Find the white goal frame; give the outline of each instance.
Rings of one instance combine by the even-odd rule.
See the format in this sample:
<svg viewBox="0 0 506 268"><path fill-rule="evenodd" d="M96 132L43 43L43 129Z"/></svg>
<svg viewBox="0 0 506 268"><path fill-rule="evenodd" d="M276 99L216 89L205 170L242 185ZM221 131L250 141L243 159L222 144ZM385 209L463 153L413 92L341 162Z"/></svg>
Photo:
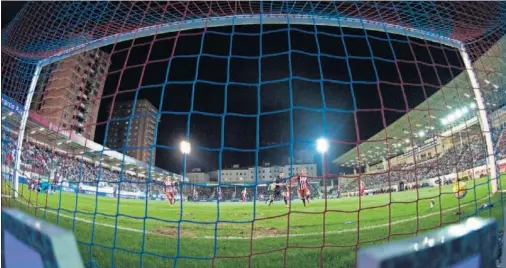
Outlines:
<svg viewBox="0 0 506 268"><path fill-rule="evenodd" d="M127 32L112 35L73 47L67 49L48 58L39 61L36 66L24 106L24 112L20 123L16 156L15 161L15 170L13 182L14 198L18 197L19 182L21 163L21 151L23 147L23 138L29 114L30 107L37 82L43 67L73 55L115 43L152 35L194 29L237 25L278 24L312 25L362 29L392 33L422 39L456 48L459 50L472 86L479 110L479 120L482 132L485 138L487 151L487 160L490 170L492 193L497 192L497 169L490 129L479 82L464 44L460 41L422 30L400 26L388 23L347 17L328 17L312 15L288 15L284 14L272 15L253 14L249 15L226 16L184 20L184 21L140 28Z"/></svg>

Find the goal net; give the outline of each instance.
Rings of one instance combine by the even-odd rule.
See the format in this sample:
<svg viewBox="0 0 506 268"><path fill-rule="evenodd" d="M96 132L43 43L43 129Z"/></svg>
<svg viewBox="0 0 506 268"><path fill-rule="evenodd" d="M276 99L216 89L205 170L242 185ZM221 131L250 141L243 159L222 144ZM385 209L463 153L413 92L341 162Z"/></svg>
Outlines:
<svg viewBox="0 0 506 268"><path fill-rule="evenodd" d="M307 2L29 2L2 32L2 207L14 207L73 231L86 267L294 267L354 267L359 248L414 236L475 216L503 219L503 174L506 170L506 92L506 2L469 3L465 2Z"/></svg>

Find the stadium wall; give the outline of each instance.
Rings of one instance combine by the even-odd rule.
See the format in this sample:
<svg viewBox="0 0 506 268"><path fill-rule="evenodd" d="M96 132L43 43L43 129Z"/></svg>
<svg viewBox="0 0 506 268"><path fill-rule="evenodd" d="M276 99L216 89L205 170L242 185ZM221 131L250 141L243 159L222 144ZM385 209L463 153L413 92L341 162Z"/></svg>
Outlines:
<svg viewBox="0 0 506 268"><path fill-rule="evenodd" d="M416 183L415 182L411 183L406 183L405 186L409 186L411 187L418 183L420 185L427 182L430 187L436 187L440 185L436 182L439 180L453 180L458 178L479 179L483 175L488 176L488 167L486 164L479 166L473 168L456 173L452 173L437 177L426 179L421 180ZM506 159L502 159L497 161L497 168L501 173L506 172ZM384 187L369 189L364 190L367 193L372 193L379 190L390 188L386 186ZM398 185L393 185L389 187L395 191L398 191ZM358 191L354 192L345 192L351 194L358 194Z"/></svg>
<svg viewBox="0 0 506 268"><path fill-rule="evenodd" d="M53 190L65 192L85 194L85 195L89 195L105 197L116 198L113 187L100 187L85 185L84 184L80 186L76 183L68 183L66 181L52 189ZM123 199L146 199L146 196L144 192L136 192L120 191L119 197ZM25 177L19 177L19 183L27 185L29 184L29 180ZM150 199L152 200L164 200L166 199L164 195L158 195ZM176 195L176 200L180 199Z"/></svg>
<svg viewBox="0 0 506 268"><path fill-rule="evenodd" d="M85 185L78 186L78 184L70 184L67 182L63 182L62 184L55 187L50 190L60 191L69 193L82 194L86 195L103 197L127 199L136 199L145 200L146 196L144 192L135 192L121 191L119 195L114 196L114 189L111 187L100 187ZM158 194L160 195L155 195L149 198L149 200L156 201L168 200L164 194ZM218 202L215 198L211 199L203 199L193 200L190 202ZM26 177L20 177L19 183L27 185L30 183ZM241 198L234 198L236 199L224 200L220 200L220 202L241 202ZM176 195L175 200L181 200L181 195ZM263 199L257 198L256 200L267 200L269 196L265 196ZM249 198L245 201L249 202L253 202L254 200ZM295 199L293 196L291 200ZM183 195L183 201L185 198Z"/></svg>
<svg viewBox="0 0 506 268"><path fill-rule="evenodd" d="M422 182L428 182L431 186L435 186L439 185L435 182L439 179L443 179L452 180L458 178L456 177L460 178L471 175L471 179L477 179L483 176L481 174L488 175L488 166L487 164L479 166L470 169L456 173L455 172L450 174L421 181ZM497 161L497 165L500 171L502 172L506 171L506 159L502 159Z"/></svg>

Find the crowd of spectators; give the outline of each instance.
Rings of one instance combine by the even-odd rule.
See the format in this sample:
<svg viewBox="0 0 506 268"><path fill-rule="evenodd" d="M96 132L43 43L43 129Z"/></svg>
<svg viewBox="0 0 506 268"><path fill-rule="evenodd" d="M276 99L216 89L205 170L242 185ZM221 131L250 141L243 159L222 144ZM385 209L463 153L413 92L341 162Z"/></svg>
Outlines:
<svg viewBox="0 0 506 268"><path fill-rule="evenodd" d="M505 135L506 129L506 123L504 123L495 128L492 129L492 136L493 142L495 145L495 152L498 157L503 158L506 156L506 133Z"/></svg>
<svg viewBox="0 0 506 268"><path fill-rule="evenodd" d="M390 186L397 185L401 182L408 184L420 182L429 179L457 172L461 172L483 164L485 163L486 151L485 145L480 137L473 137L466 143L460 144L435 157L413 164L407 165L400 165L392 166L389 170L379 172L364 174L361 176L367 189L377 189ZM356 182L352 182L344 186L344 191L357 191L358 186Z"/></svg>
<svg viewBox="0 0 506 268"><path fill-rule="evenodd" d="M21 157L23 170L48 178L57 182L65 181L100 187L104 186L119 187L120 191L137 192L144 192L146 185L145 178L124 172L122 176L119 171L84 160L80 155L65 154L29 141L24 143ZM424 180L466 170L484 163L486 155L486 149L481 137L473 137L468 142L458 145L441 154L429 159L409 165L399 165L391 167L388 171L375 173L363 174L361 180L365 182L366 189L375 189L380 192L387 192L389 186L396 185L401 181L406 184L418 183ZM201 199L217 199L219 192L218 188L209 186L205 187L191 187L197 191L196 195ZM243 188L239 187L221 187L221 200L238 199ZM151 182L149 186L149 194L163 194L163 182ZM358 186L355 181L341 186L343 193L357 191ZM506 147L506 135L496 134L497 147ZM257 187L257 199L269 196L266 186ZM249 188L249 198L254 192ZM190 191L185 191L185 194L190 195ZM291 195L296 196L295 191Z"/></svg>
<svg viewBox="0 0 506 268"><path fill-rule="evenodd" d="M78 155L66 154L51 150L51 149L29 141L24 143L21 157L23 170L44 178L51 180L56 184L65 181L71 183L79 183L82 185L119 188L120 191L136 192L140 191L145 192L145 178L124 172L121 177L121 172L95 163L88 162ZM163 184L160 182L154 182L149 184L149 193L163 192ZM30 178L34 180L39 178Z"/></svg>

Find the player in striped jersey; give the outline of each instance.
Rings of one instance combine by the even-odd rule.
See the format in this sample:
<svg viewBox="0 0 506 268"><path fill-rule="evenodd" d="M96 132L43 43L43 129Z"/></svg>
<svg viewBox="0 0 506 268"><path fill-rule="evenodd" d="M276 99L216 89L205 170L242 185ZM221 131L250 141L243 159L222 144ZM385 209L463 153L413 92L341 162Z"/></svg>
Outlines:
<svg viewBox="0 0 506 268"><path fill-rule="evenodd" d="M245 202L247 198L247 191L245 187L241 193L242 198L241 201L242 203L246 203Z"/></svg>
<svg viewBox="0 0 506 268"><path fill-rule="evenodd" d="M168 203L173 207L175 199L175 186L173 181L171 177L167 175L165 183L165 188L166 196L168 200Z"/></svg>
<svg viewBox="0 0 506 268"><path fill-rule="evenodd" d="M364 196L365 192L365 185L364 181L360 181L359 194L360 196Z"/></svg>
<svg viewBox="0 0 506 268"><path fill-rule="evenodd" d="M309 204L310 194L310 188L306 169L301 169L301 174L292 178L292 180L296 180L298 184L298 194L300 199L302 200L305 207Z"/></svg>

